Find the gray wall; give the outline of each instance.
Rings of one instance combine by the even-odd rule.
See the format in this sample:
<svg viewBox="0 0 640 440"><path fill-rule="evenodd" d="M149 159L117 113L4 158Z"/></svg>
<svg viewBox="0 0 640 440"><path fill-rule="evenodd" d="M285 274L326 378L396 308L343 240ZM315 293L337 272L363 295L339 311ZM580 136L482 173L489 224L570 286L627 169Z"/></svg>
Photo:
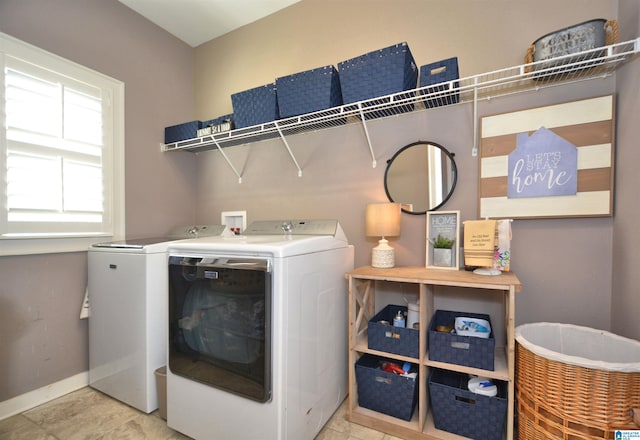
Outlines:
<svg viewBox="0 0 640 440"><path fill-rule="evenodd" d="M637 170L637 166L640 161L640 150L639 146L640 126L637 122L640 111L640 88L637 81L640 76L640 61L636 60L626 66L617 74L618 102L618 115L617 136L618 150L616 180L616 209L614 221L612 309L611 327L614 332L640 340L640 320L637 315L640 308L640 281L638 271L640 264L640 234L638 230L638 193L637 189L640 185L640 175ZM640 34L640 3L636 0L620 0L619 15L622 41L638 38Z"/></svg>
<svg viewBox="0 0 640 440"><path fill-rule="evenodd" d="M318 0L305 0L269 17L196 48L197 117L205 119L229 112L231 93L273 81L276 77L340 61L406 40L419 66L457 55L462 77L521 64L528 45L542 35L557 29L597 17L613 18L617 13L617 2L596 0L480 1L422 0L353 0L346 2ZM299 179L282 143L277 139L229 149L227 154L244 176L241 185L217 151L198 154L198 218L217 218L221 210L247 210L249 220L288 217L338 217L356 251L356 265L368 264L375 239L367 239L364 232L364 211L366 203L386 200L383 185L384 164L400 147L417 140L434 140L456 154L460 177L455 193L443 209L461 211L462 220L477 218L478 158L471 155L473 121L470 103L371 122L369 128L379 166L373 169L363 131L358 125L293 136L287 139L303 168L303 176ZM525 286L516 301L516 322L559 321L606 329L611 326L613 264L612 260L613 218L585 218L575 219L516 220L513 225L513 269ZM482 102L478 108L481 116L615 93L616 80L598 80ZM425 217L402 214L401 237L391 240L400 265L424 265ZM617 115L618 126L634 125L629 113ZM618 158L622 161L631 146L619 144ZM638 90L630 79L621 94ZM618 178L618 186L624 186L631 175ZM330 32L322 31L330 23ZM627 209L638 210L632 203Z"/></svg>
<svg viewBox="0 0 640 440"><path fill-rule="evenodd" d="M194 111L193 88L193 49L136 14L115 0L1 0L0 5L0 31L125 82L126 202L126 227L128 237L163 235L175 225L194 223L195 157L190 155L167 155L160 152L165 126L192 119ZM78 318L87 279L87 253L74 253L0 258L0 402L88 370L87 324Z"/></svg>

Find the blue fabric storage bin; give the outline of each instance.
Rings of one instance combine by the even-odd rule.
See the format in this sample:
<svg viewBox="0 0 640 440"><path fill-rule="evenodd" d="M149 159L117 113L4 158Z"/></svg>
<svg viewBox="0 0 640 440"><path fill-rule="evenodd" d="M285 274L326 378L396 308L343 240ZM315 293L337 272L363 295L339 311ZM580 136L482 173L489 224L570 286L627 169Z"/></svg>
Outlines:
<svg viewBox="0 0 640 440"><path fill-rule="evenodd" d="M493 330L488 338L484 338L472 336L464 336L436 331L437 326L453 326L456 317L467 317L484 319L490 323L490 315L454 311L436 310L432 318L428 333L429 355L430 360L439 361L493 371L495 356L495 341Z"/></svg>
<svg viewBox="0 0 640 440"><path fill-rule="evenodd" d="M498 395L491 397L469 391L467 385L469 378L468 374L432 368L430 372L428 382L431 405L435 428L477 440L502 440L507 410L507 396L506 383L499 381L492 381L498 387Z"/></svg>
<svg viewBox="0 0 640 440"><path fill-rule="evenodd" d="M402 362L366 354L364 354L355 364L358 393L358 402L359 406L405 420L411 420L417 402L418 392L418 377L412 378L386 372L379 368L382 362L388 361L402 364Z"/></svg>
<svg viewBox="0 0 640 440"><path fill-rule="evenodd" d="M165 127L165 144L168 144L190 139L196 138L198 129L200 129L202 125L201 121L193 121L179 124L173 126Z"/></svg>
<svg viewBox="0 0 640 440"><path fill-rule="evenodd" d="M367 332L368 340L368 348L414 358L419 358L419 330L410 328L392 327L393 319L399 311L403 314L406 323L407 310L407 306L391 305L387 305L368 322L368 328ZM386 321L390 325L381 324L380 321Z"/></svg>
<svg viewBox="0 0 640 440"><path fill-rule="evenodd" d="M282 77L276 79L276 84L279 114L281 118L291 117L323 110L342 105L342 97L339 77L336 68L330 65Z"/></svg>
<svg viewBox="0 0 640 440"><path fill-rule="evenodd" d="M235 128L242 128L273 121L279 118L278 106L275 83L271 83L231 95L233 109Z"/></svg>
<svg viewBox="0 0 640 440"><path fill-rule="evenodd" d="M453 87L457 90L451 91L447 84L441 84L459 79L459 73L457 57L451 58L425 65L420 68L420 87L433 86L429 87L421 92L426 95L433 93L437 93L432 99L425 99L425 107L430 108L459 102L459 91L456 89L460 86L458 81L454 82Z"/></svg>
<svg viewBox="0 0 640 440"><path fill-rule="evenodd" d="M415 89L417 84L418 70L411 52L407 43L403 42L392 46L374 51L339 63L338 68L340 77L343 101L346 104Z"/></svg>

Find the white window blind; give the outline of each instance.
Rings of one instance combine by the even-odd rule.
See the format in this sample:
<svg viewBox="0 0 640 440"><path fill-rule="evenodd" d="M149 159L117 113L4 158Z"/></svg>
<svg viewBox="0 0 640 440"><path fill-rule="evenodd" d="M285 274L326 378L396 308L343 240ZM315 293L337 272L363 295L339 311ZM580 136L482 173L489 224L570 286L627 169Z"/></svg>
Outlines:
<svg viewBox="0 0 640 440"><path fill-rule="evenodd" d="M123 216L113 211L123 210L123 203L114 203L115 187L123 188L113 176L123 176L123 170L116 169L121 162L122 149L113 144L122 136L117 133L123 107L121 100L114 100L114 90L103 76L68 62L69 69L65 69L65 61L54 56L54 62L48 65L46 57L34 60L4 52L0 54L2 62L2 107L4 118L0 135L2 155L0 159L0 185L4 186L0 203L0 238L9 240L43 238L87 237L106 236L117 237L119 228L117 220ZM120 104L118 108L114 107L114 101Z"/></svg>

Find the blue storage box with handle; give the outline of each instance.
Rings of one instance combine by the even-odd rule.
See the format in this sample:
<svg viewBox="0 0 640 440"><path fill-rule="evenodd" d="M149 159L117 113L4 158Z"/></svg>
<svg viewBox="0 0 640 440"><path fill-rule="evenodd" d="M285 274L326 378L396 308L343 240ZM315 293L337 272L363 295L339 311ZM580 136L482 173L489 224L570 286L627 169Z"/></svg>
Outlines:
<svg viewBox="0 0 640 440"><path fill-rule="evenodd" d="M168 144L190 139L196 138L198 130L200 129L202 125L201 121L192 121L170 126L165 128L165 144Z"/></svg>
<svg viewBox="0 0 640 440"><path fill-rule="evenodd" d="M358 393L358 402L359 406L405 420L411 420L417 402L418 392L418 377L413 378L383 371L380 367L384 362L391 362L402 365L400 361L364 354L355 364Z"/></svg>
<svg viewBox="0 0 640 440"><path fill-rule="evenodd" d="M271 83L231 95L235 127L242 128L261 124L279 119L279 115L275 83Z"/></svg>
<svg viewBox="0 0 640 440"><path fill-rule="evenodd" d="M403 42L395 45L368 53L339 63L338 68L341 84L343 100L345 104L397 93L416 88L418 74L418 70L411 52L407 43Z"/></svg>
<svg viewBox="0 0 640 440"><path fill-rule="evenodd" d="M279 114L281 118L291 117L323 110L342 105L342 98L340 82L338 73L334 66L330 65L282 77L276 78L276 84Z"/></svg>
<svg viewBox="0 0 640 440"><path fill-rule="evenodd" d="M411 328L401 327L395 327L392 325L394 317L400 312L406 321L407 311L408 307L397 305L387 305L368 322L368 348L394 354L415 358L419 358L419 330Z"/></svg>
<svg viewBox="0 0 640 440"><path fill-rule="evenodd" d="M491 397L473 392L468 390L469 375L457 372L431 368L428 383L431 405L435 428L477 440L502 440L506 420L507 406L507 387L505 382L493 380L492 382L497 386L498 394Z"/></svg>
<svg viewBox="0 0 640 440"><path fill-rule="evenodd" d="M438 330L442 327L454 327L456 317L465 317L482 319L491 323L489 315L456 311L436 310L432 318L428 331L429 359L431 360L466 366L493 371L495 359L495 338L492 330L488 338L458 335Z"/></svg>
<svg viewBox="0 0 640 440"><path fill-rule="evenodd" d="M432 94L431 99L425 99L425 107L430 108L459 102L459 82L454 80L459 80L459 73L457 57L451 58L425 65L420 67L420 87L432 86L425 89L420 92L424 95Z"/></svg>
<svg viewBox="0 0 640 440"><path fill-rule="evenodd" d="M417 85L418 75L418 69L407 43L403 42L392 46L374 51L339 63L338 67L344 104L372 99L415 89ZM389 110L376 110L368 113L367 117L380 117L400 112L413 110L413 103L400 107L393 107ZM373 104L385 104L384 101L377 101Z"/></svg>

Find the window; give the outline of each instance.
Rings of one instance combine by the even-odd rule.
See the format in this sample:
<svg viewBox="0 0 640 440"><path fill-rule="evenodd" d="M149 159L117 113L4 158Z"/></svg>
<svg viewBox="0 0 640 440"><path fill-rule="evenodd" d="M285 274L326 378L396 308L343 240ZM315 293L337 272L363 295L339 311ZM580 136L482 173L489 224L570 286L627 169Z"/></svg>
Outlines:
<svg viewBox="0 0 640 440"><path fill-rule="evenodd" d="M124 87L122 83L0 33L0 115L0 211L0 255L87 250L90 243L101 240L122 238L124 230L124 133Z"/></svg>

